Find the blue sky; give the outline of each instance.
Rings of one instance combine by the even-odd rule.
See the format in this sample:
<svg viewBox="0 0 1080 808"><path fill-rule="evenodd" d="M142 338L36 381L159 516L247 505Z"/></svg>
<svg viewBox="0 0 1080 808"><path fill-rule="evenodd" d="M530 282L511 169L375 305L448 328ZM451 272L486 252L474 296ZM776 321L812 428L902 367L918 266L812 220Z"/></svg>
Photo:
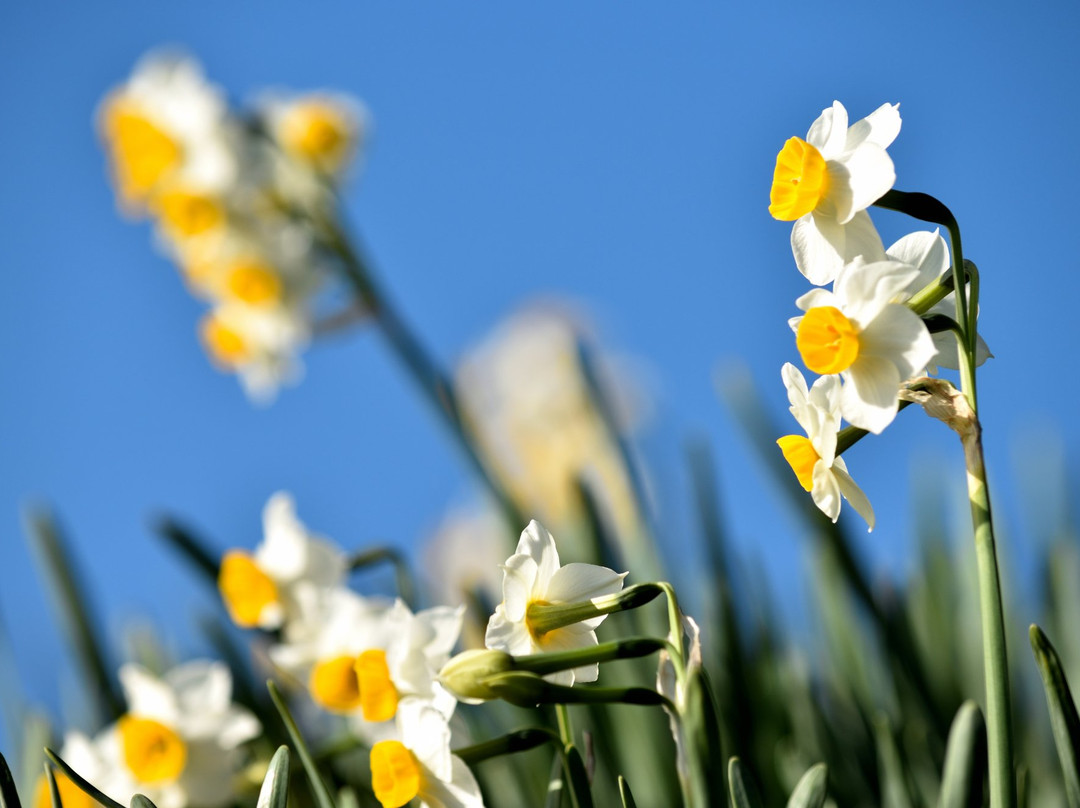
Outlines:
<svg viewBox="0 0 1080 808"><path fill-rule="evenodd" d="M306 379L266 410L250 407L234 380L211 370L194 336L199 309L168 262L154 251L148 228L119 218L92 123L96 104L146 50L181 45L239 102L267 87L343 89L365 100L376 127L365 170L346 195L350 220L364 235L387 289L423 338L447 365L508 314L536 296L569 299L592 313L607 346L642 363L657 398L656 418L643 440L675 557L685 564L686 504L679 443L689 434L702 434L718 456L736 547L760 558L791 613L803 603L804 540L714 390L716 370L741 361L766 393L772 416L788 424L779 367L797 358L786 322L806 284L791 261L788 225L771 220L766 209L773 159L787 136L800 135L835 97L858 119L884 102L899 102L904 126L892 149L900 189L930 192L953 208L983 279L982 331L997 357L981 374L982 417L1007 553L1022 560L1036 532L1017 490L1039 488L1039 457L1077 454L1077 251L1072 237L1080 160L1076 95L1078 10L1074 4L936 4L549 3L533 7L495 3L125 4L97 7L7 4L0 12L1 195L5 290L0 295L0 607L30 699L55 707L74 683L22 534L21 508L36 501L55 504L70 532L111 632L145 621L181 653L192 645L188 613L211 607L189 572L147 531L148 516L163 509L187 517L223 545L254 545L262 505L273 490L291 489L306 523L348 546L378 538L409 547L425 537L448 506L467 501L474 485L444 431L374 333L354 330L308 351ZM879 527L859 545L874 578L903 577L913 563L910 478L961 474L958 447L939 425L909 411L882 436L851 451L848 464L876 506ZM887 243L919 226L894 215L875 215Z"/></svg>

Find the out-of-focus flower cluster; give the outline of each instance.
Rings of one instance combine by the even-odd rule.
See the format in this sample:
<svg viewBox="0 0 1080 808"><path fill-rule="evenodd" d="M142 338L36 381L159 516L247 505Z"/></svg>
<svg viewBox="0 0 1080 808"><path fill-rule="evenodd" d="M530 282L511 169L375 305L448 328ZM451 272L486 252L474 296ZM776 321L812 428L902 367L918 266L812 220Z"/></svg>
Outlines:
<svg viewBox="0 0 1080 808"><path fill-rule="evenodd" d="M836 448L842 420L860 429L879 435L892 421L898 411L900 384L937 367L957 368L957 342L952 332L931 333L924 318L937 314L947 316L954 310L952 293L938 295L933 305L917 312L908 305L917 294L942 283L950 264L948 247L938 231L907 234L886 250L867 210L894 186L895 168L886 150L902 126L897 105L886 104L850 126L846 109L837 100L811 126L805 139L791 137L777 156L769 210L776 219L794 222L791 239L796 266L817 287L795 300L803 314L789 320L804 366L820 376L809 388L801 372L788 362L782 372L793 415L807 434L784 436L777 442L802 485L823 512L836 522L843 497L863 516L872 530L875 520L870 503L852 479ZM976 359L980 363L991 355L980 339Z"/></svg>
<svg viewBox="0 0 1080 808"><path fill-rule="evenodd" d="M177 264L190 291L211 306L198 327L201 340L214 365L237 374L250 398L264 401L272 398L279 385L297 380L302 368L298 356L312 335L315 299L324 285L328 257L319 245L319 227L333 211L335 195L363 143L368 116L356 100L337 94L264 94L245 114L231 110L221 89L206 80L197 62L180 55L152 54L140 61L129 80L109 93L98 109L98 128L107 152L120 208L132 218L152 218L161 248Z"/></svg>

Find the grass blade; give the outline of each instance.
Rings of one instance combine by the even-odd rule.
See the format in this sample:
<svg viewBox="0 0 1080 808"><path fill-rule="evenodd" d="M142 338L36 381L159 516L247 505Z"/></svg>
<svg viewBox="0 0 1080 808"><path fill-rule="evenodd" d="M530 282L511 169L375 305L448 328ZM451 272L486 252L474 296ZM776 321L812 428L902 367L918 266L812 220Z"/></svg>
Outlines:
<svg viewBox="0 0 1080 808"><path fill-rule="evenodd" d="M203 576L216 592L220 565L220 553L214 553L207 547L205 542L185 525L172 517L167 515L153 519L152 530L179 551Z"/></svg>
<svg viewBox="0 0 1080 808"><path fill-rule="evenodd" d="M1054 738L1058 753L1065 782L1065 788L1070 808L1080 808L1080 721L1072 695L1058 656L1053 646L1039 627L1033 624L1029 629L1030 640L1044 685Z"/></svg>
<svg viewBox="0 0 1080 808"><path fill-rule="evenodd" d="M52 750L46 747L45 753L49 760L67 776L75 785L105 808L126 808L121 804L106 795L86 780Z"/></svg>
<svg viewBox="0 0 1080 808"><path fill-rule="evenodd" d="M732 757L729 762L728 769L728 778L731 800L733 808L762 808L762 803L745 767L738 757Z"/></svg>
<svg viewBox="0 0 1080 808"><path fill-rule="evenodd" d="M287 746L283 745L277 749L270 762L267 773L263 781L256 804L256 808L286 808L288 799L289 772L290 754Z"/></svg>
<svg viewBox="0 0 1080 808"><path fill-rule="evenodd" d="M130 808L157 808L149 798L142 794L137 793L132 796L130 804Z"/></svg>
<svg viewBox="0 0 1080 808"><path fill-rule="evenodd" d="M979 706L974 701L967 701L958 710L949 735L939 803L939 808L979 808L982 804L983 781L987 773L987 755L985 723Z"/></svg>
<svg viewBox="0 0 1080 808"><path fill-rule="evenodd" d="M637 806L628 783L622 775L618 775L618 786L620 797L622 804L622 808L637 808Z"/></svg>
<svg viewBox="0 0 1080 808"><path fill-rule="evenodd" d="M96 708L102 725L117 719L126 711L117 683L111 673L116 668L107 662L103 643L96 628L97 623L77 570L55 517L44 508L28 511L26 518L26 528L52 590L59 618L69 642L75 651L91 705Z"/></svg>
<svg viewBox="0 0 1080 808"><path fill-rule="evenodd" d="M21 808L21 804L19 798L12 775L5 759L0 753L0 808Z"/></svg>
<svg viewBox="0 0 1080 808"><path fill-rule="evenodd" d="M823 763L819 763L810 768L801 778L792 793L787 803L787 808L820 808L824 805L827 795L827 766Z"/></svg>
<svg viewBox="0 0 1080 808"><path fill-rule="evenodd" d="M314 762L309 749L302 737L297 726L276 685L273 681L268 681L267 685L271 698L283 721L307 775L311 789L319 808L336 808L331 795Z"/></svg>

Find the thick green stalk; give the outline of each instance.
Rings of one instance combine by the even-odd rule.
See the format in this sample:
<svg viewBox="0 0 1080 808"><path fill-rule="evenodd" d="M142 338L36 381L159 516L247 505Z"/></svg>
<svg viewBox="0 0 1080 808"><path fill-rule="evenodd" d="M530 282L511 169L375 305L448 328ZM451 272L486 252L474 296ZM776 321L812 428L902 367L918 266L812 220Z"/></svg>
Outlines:
<svg viewBox="0 0 1080 808"><path fill-rule="evenodd" d="M954 273L971 271L969 282L956 284L955 299L956 321L964 332L958 347L961 387L970 409L962 426L951 424L959 432L964 449L968 490L976 549L986 688L990 799L991 808L1015 808L1017 799L1012 738L1012 724L1006 640L1000 580L977 408L977 392L975 372L975 353L977 342L976 319L979 289L977 270L964 262L958 222L947 207L931 196L892 190L876 203L882 207L902 212L922 220L941 224L949 230L951 259Z"/></svg>

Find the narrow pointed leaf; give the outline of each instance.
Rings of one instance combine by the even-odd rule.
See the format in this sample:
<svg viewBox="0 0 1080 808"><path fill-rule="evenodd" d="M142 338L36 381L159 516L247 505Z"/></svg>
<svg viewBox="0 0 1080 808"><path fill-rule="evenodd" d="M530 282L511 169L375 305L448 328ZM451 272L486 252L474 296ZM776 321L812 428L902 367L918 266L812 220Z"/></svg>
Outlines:
<svg viewBox="0 0 1080 808"><path fill-rule="evenodd" d="M950 731L946 753L939 804L940 808L978 808L982 805L983 782L987 772L987 755L985 722L979 707L974 701L967 701L958 710Z"/></svg>
<svg viewBox="0 0 1080 808"><path fill-rule="evenodd" d="M58 524L52 514L45 510L33 510L26 515L26 528L54 595L58 616L69 642L74 650L91 703L97 710L102 723L107 723L120 717L125 709L118 685L111 673L114 667L106 661L103 643L98 633L96 620L73 560L66 546Z"/></svg>
<svg viewBox="0 0 1080 808"><path fill-rule="evenodd" d="M689 769L690 785L696 805L724 808L726 801L720 763L722 746L718 712L706 674L700 668L689 674L686 685L685 710L681 718L687 746L686 753Z"/></svg>
<svg viewBox="0 0 1080 808"><path fill-rule="evenodd" d="M106 795L86 780L51 749L45 748L45 754L76 786L106 808L126 808L122 804Z"/></svg>
<svg viewBox="0 0 1080 808"><path fill-rule="evenodd" d="M820 808L824 805L827 795L827 766L823 763L819 763L810 768L801 778L792 793L787 803L787 808Z"/></svg>
<svg viewBox="0 0 1080 808"><path fill-rule="evenodd" d="M185 525L171 516L165 515L154 520L152 530L180 552L207 581L216 591L220 565L220 553L215 553L207 546L206 542Z"/></svg>
<svg viewBox="0 0 1080 808"><path fill-rule="evenodd" d="M637 807L627 780L621 775L618 776L618 787L623 808L637 808Z"/></svg>
<svg viewBox="0 0 1080 808"><path fill-rule="evenodd" d="M564 759L561 750L552 760L551 770L545 797L544 808L560 808L567 790L567 783Z"/></svg>
<svg viewBox="0 0 1080 808"><path fill-rule="evenodd" d="M50 803L53 808L63 808L58 786L51 766L46 762L43 767L49 790Z"/></svg>
<svg viewBox="0 0 1080 808"><path fill-rule="evenodd" d="M593 803L590 784L585 764L580 752L575 745L566 745L564 758L566 766L566 773L572 805L576 808L593 808Z"/></svg>
<svg viewBox="0 0 1080 808"><path fill-rule="evenodd" d="M1054 647L1039 627L1033 624L1029 630L1030 640L1044 685L1054 738L1065 782L1065 788L1070 808L1080 808L1080 718L1062 667Z"/></svg>
<svg viewBox="0 0 1080 808"><path fill-rule="evenodd" d="M142 794L137 793L132 796L129 808L157 808L149 798Z"/></svg>
<svg viewBox="0 0 1080 808"><path fill-rule="evenodd" d="M874 721L875 737L877 748L882 794L882 808L913 808L910 792L905 777L903 764L888 720L883 714Z"/></svg>
<svg viewBox="0 0 1080 808"><path fill-rule="evenodd" d="M256 804L256 808L286 808L288 797L289 773L290 754L287 746L282 745L277 750L270 761L267 773L263 781Z"/></svg>
<svg viewBox="0 0 1080 808"><path fill-rule="evenodd" d="M319 808L335 808L334 803L328 789L315 764L309 749L301 735L298 728L277 687L273 681L268 681L267 686L274 704L278 711L300 758L304 769L308 777L309 784Z"/></svg>
<svg viewBox="0 0 1080 808"><path fill-rule="evenodd" d="M732 808L762 808L762 803L745 767L738 757L732 757L729 762L728 771L728 777Z"/></svg>
<svg viewBox="0 0 1080 808"><path fill-rule="evenodd" d="M5 759L0 753L0 808L22 808L12 775Z"/></svg>

